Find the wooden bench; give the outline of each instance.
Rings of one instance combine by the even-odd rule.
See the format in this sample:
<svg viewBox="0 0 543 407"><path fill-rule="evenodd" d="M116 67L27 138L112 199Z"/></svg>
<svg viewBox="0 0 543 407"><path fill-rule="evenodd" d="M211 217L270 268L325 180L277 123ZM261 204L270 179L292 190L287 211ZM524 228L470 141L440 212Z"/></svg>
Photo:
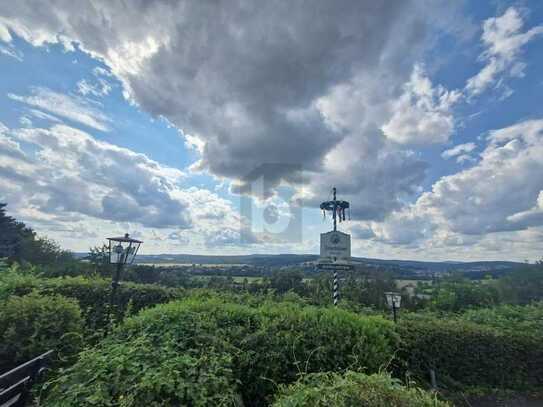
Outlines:
<svg viewBox="0 0 543 407"><path fill-rule="evenodd" d="M0 407L20 407L26 405L32 385L36 382L46 369L46 359L54 352L51 350L1 375L0 376Z"/></svg>

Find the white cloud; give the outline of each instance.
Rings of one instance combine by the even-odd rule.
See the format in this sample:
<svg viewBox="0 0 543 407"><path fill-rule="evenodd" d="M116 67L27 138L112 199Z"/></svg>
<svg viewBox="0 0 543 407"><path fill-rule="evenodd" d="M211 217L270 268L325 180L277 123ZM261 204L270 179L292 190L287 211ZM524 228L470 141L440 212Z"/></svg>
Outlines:
<svg viewBox="0 0 543 407"><path fill-rule="evenodd" d="M106 80L99 78L96 83L92 83L84 79L80 80L77 84L77 92L84 96L88 95L92 95L98 97L102 97L108 95L112 88L110 84Z"/></svg>
<svg viewBox="0 0 543 407"><path fill-rule="evenodd" d="M101 131L109 131L108 124L111 120L94 105L82 98L65 94L55 92L46 88L39 87L32 88L31 95L27 96L22 96L11 93L7 96L14 100L46 111L54 114L85 125Z"/></svg>
<svg viewBox="0 0 543 407"><path fill-rule="evenodd" d="M460 91L449 91L440 85L434 88L430 80L426 75L422 67L416 65L409 81L404 87L404 92L399 99L391 103L392 116L389 121L381 127L385 135L390 139L402 144L429 144L446 142L454 130L454 120L451 110L454 104L460 99L461 95Z"/></svg>
<svg viewBox="0 0 543 407"><path fill-rule="evenodd" d="M148 247L157 250L178 250L183 245L189 244L182 229L191 229L191 250L207 247L214 236L228 230L240 232L241 218L236 213L230 202L207 190L194 187L183 187L186 175L180 170L162 165L141 154L95 139L83 131L61 124L56 124L50 128L0 129L0 202L8 202L10 211L33 227L51 237L58 238L69 247L79 250L86 249L91 243L100 244L97 232L104 237L126 231L139 234L149 241ZM222 244L233 245L233 241L226 242L220 239L214 239L214 248ZM22 150L20 144L32 147L26 152Z"/></svg>
<svg viewBox="0 0 543 407"><path fill-rule="evenodd" d="M26 116L21 116L19 120L19 123L25 127L30 127L32 126L32 122L31 119Z"/></svg>
<svg viewBox="0 0 543 407"><path fill-rule="evenodd" d="M0 45L0 54L3 54L15 59L22 63L23 59L23 53L19 51L14 48L15 47L10 46L6 46ZM0 35L1 37L1 32Z"/></svg>
<svg viewBox="0 0 543 407"><path fill-rule="evenodd" d="M423 193L414 204L393 213L382 223L373 222L371 226L377 238L385 242L405 246L413 245L422 250L441 252L446 255L446 246L468 246L475 252L494 252L489 249L502 243L502 249L512 245L505 240L515 241L519 236L526 236L527 230L538 231L543 225L543 160L543 120L530 120L505 128L489 132L486 147L480 155L480 161L470 168L440 179L433 185L431 191ZM536 244L522 246L521 240L516 246L533 256ZM520 255L508 253L508 257Z"/></svg>
<svg viewBox="0 0 543 407"><path fill-rule="evenodd" d="M523 77L526 64L518 60L522 50L522 47L537 36L543 33L543 26L540 25L523 32L522 30L524 22L520 13L515 7L509 7L502 16L487 19L483 24L483 28L482 41L485 49L480 58L487 63L479 73L467 80L466 89L467 93L471 96L475 96L481 93L490 86L495 83L500 74L506 74L515 77Z"/></svg>
<svg viewBox="0 0 543 407"><path fill-rule="evenodd" d="M36 109L28 109L28 112L34 117L38 119L56 123L60 123L61 121L59 118Z"/></svg>
<svg viewBox="0 0 543 407"><path fill-rule="evenodd" d="M481 159L478 164L469 169L441 179L433 187L431 192L422 195L417 204L424 208L432 208L440 213L443 220L452 231L468 234L481 234L499 231L520 230L527 226L507 220L511 215L528 210L534 206L543 184L543 162L540 158L543 153L543 119L523 122L500 130L490 131L488 138L489 144L481 154Z"/></svg>
<svg viewBox="0 0 543 407"><path fill-rule="evenodd" d="M470 162L476 160L469 154L478 147L473 141L468 143L458 145L446 150L441 154L442 158L447 159L451 158L456 157L457 163L462 164L466 162Z"/></svg>
<svg viewBox="0 0 543 407"><path fill-rule="evenodd" d="M0 19L0 41L7 42L11 42L12 38L9 32L8 27L1 23L3 22Z"/></svg>
<svg viewBox="0 0 543 407"><path fill-rule="evenodd" d="M203 154L205 145L205 141L202 138L188 134L182 134L185 139L185 146L189 149L194 150L200 153L201 154Z"/></svg>

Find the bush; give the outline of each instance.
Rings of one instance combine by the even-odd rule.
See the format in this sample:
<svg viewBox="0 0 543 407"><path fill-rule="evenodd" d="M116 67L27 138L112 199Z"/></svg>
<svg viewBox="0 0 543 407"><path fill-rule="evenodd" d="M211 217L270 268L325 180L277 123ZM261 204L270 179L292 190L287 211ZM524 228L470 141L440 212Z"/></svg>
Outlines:
<svg viewBox="0 0 543 407"><path fill-rule="evenodd" d="M22 297L14 295L0 304L0 365L0 371L5 371L31 359L51 349L55 350L56 362L61 358L69 358L79 350L82 343L83 329L83 323L77 302L58 295L50 296L40 296L36 292Z"/></svg>
<svg viewBox="0 0 543 407"><path fill-rule="evenodd" d="M321 373L307 375L291 386L281 388L278 399L273 403L273 407L349 407L353 406L370 407L444 407L450 405L440 401L433 395L417 388L407 388L403 386L396 380L387 375L379 374L369 375L353 372L348 372L342 375L335 373Z"/></svg>
<svg viewBox="0 0 543 407"><path fill-rule="evenodd" d="M81 353L79 361L62 376L48 384L51 388L46 400L46 405L78 406L121 406L126 407L175 405L208 406L236 406L239 399L235 392L235 384L232 376L231 359L227 354L214 351L212 348L189 351L169 335L163 338L140 336L122 342L108 341L98 350L87 350Z"/></svg>
<svg viewBox="0 0 543 407"><path fill-rule="evenodd" d="M419 379L427 380L429 368L433 368L436 372L439 384L452 388L458 388L474 386L518 390L527 390L543 386L543 343L540 336L527 333L502 331L455 319L440 320L427 317L410 320L404 320L397 326L403 342L398 356L406 362L406 368Z"/></svg>
<svg viewBox="0 0 543 407"><path fill-rule="evenodd" d="M34 290L45 295L52 295L57 294L77 300L88 328L94 330L105 327L108 322L108 313L111 291L111 281L97 277L93 278L77 277L51 278L40 278L29 272L25 273L14 270L9 275L2 278L0 289L0 297L6 298L10 295L24 295ZM111 314L119 316L134 313L146 307L160 303L164 303L182 296L183 290L159 286L122 282L117 293L117 309Z"/></svg>
<svg viewBox="0 0 543 407"><path fill-rule="evenodd" d="M361 317L345 310L329 308L305 307L281 303L265 305L259 308L259 327L242 341L242 351L237 359L241 381L244 385L244 391L247 400L268 400L270 395L274 393L276 388L275 383L292 383L301 373L341 370L349 368L356 371L375 372L392 361L396 340L391 323L379 317Z"/></svg>
<svg viewBox="0 0 543 407"><path fill-rule="evenodd" d="M527 333L528 332L543 336L543 302L539 302L531 305L522 306L508 305L502 305L492 308L472 310L467 311L460 316L461 319L503 330L521 332Z"/></svg>
<svg viewBox="0 0 543 407"><path fill-rule="evenodd" d="M347 311L300 306L293 304L267 304L253 307L226 302L220 299L191 298L183 301L170 303L146 310L134 317L129 318L108 338L103 347L85 354L87 359L96 358L102 360L108 373L92 381L88 392L101 392L118 378L125 376L123 382L127 384L120 392L126 391L125 397L130 396L131 388L138 389L144 385L140 371L152 372L157 369L157 361L143 357L145 352L137 353L129 343L133 341L144 340L150 341L149 349L171 349L180 357L194 357L198 360L205 355L213 356L226 374L221 380L228 382L230 387L223 390L229 401L235 394L240 393L246 406L267 405L276 389L276 383L292 383L301 373L348 369L374 372L391 360L396 340L391 323L380 318L362 318ZM62 388L56 387L55 394L64 394L79 390L78 383L87 383L96 376L83 359L63 377ZM133 355L132 363L140 368L127 373L119 360L125 360L129 355ZM172 383L169 394L179 394L186 382ZM175 374L187 378L186 368L180 365ZM155 401L160 402L161 395L157 395ZM206 377L215 373L207 372ZM116 357L115 352L122 352Z"/></svg>

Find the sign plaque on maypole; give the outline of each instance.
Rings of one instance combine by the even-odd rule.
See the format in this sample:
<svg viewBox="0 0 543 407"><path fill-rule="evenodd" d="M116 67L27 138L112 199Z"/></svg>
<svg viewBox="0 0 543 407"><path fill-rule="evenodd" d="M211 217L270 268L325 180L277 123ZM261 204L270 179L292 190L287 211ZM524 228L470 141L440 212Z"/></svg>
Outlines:
<svg viewBox="0 0 543 407"><path fill-rule="evenodd" d="M331 212L333 221L333 230L320 235L320 257L317 267L322 270L329 270L333 272L333 297L334 305L337 305L339 298L339 290L338 271L352 270L350 262L351 258L351 239L349 234L337 231L337 222L342 222L346 220L346 211L350 210L350 205L348 201L337 200L336 195L336 189L334 186L333 191L333 200L321 203L320 207L325 217L327 212Z"/></svg>

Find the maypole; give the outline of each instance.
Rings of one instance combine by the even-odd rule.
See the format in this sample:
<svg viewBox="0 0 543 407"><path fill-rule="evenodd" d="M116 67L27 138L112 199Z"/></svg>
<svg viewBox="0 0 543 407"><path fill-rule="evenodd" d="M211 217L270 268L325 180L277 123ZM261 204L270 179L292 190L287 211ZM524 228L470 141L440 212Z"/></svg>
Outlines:
<svg viewBox="0 0 543 407"><path fill-rule="evenodd" d="M324 217L326 217L326 212L331 212L333 221L333 231L327 233L321 234L321 250L318 268L333 271L333 302L336 307L339 300L339 286L338 271L343 270L349 270L352 268L350 264L350 235L337 231L337 224L347 220L346 211L350 210L350 206L349 202L341 200L337 200L337 191L335 187L332 189L333 199L330 201L321 202L320 208L323 212Z"/></svg>

